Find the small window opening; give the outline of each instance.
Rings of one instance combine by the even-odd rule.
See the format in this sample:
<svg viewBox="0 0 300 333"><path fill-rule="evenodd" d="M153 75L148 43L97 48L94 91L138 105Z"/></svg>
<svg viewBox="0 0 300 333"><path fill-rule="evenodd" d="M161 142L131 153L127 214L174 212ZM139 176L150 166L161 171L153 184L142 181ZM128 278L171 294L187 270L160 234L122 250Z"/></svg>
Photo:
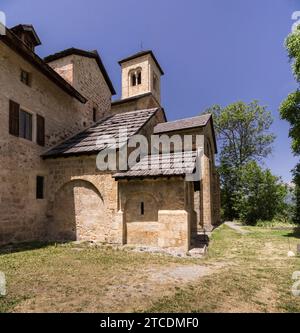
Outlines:
<svg viewBox="0 0 300 333"><path fill-rule="evenodd" d="M131 82L132 86L136 86L137 84L137 78L135 73L133 74L132 74L131 78Z"/></svg>
<svg viewBox="0 0 300 333"><path fill-rule="evenodd" d="M140 206L141 210L141 215L144 215L145 211L144 210L144 202L141 202L141 208Z"/></svg>
<svg viewBox="0 0 300 333"><path fill-rule="evenodd" d="M134 86L140 85L142 82L142 77L141 70L137 70L139 71L135 71L131 74L130 78L131 76L131 85Z"/></svg>
<svg viewBox="0 0 300 333"><path fill-rule="evenodd" d="M140 85L142 81L141 72L138 72L137 77L137 84Z"/></svg>
<svg viewBox="0 0 300 333"><path fill-rule="evenodd" d="M97 120L97 109L95 108L93 108L93 122L96 122Z"/></svg>
<svg viewBox="0 0 300 333"><path fill-rule="evenodd" d="M21 82L28 86L30 86L30 73L24 70L21 70L20 78Z"/></svg>
<svg viewBox="0 0 300 333"><path fill-rule="evenodd" d="M44 199L44 177L42 176L37 176L36 181L36 199Z"/></svg>
<svg viewBox="0 0 300 333"><path fill-rule="evenodd" d="M194 192L196 192L200 191L201 188L200 181L195 181L194 184Z"/></svg>

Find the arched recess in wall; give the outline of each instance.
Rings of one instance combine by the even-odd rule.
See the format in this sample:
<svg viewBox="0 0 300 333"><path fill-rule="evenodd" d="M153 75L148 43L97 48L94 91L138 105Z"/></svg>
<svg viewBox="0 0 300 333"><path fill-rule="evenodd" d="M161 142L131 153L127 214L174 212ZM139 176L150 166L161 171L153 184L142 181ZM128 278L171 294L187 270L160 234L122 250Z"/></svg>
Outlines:
<svg viewBox="0 0 300 333"><path fill-rule="evenodd" d="M145 192L138 192L140 193L135 193L129 196L125 204L125 220L127 223L134 222L158 222L158 214L159 206L157 201L153 195Z"/></svg>
<svg viewBox="0 0 300 333"><path fill-rule="evenodd" d="M103 240L104 236L104 226L106 219L106 211L103 199L101 194L97 188L92 183L88 181L78 179L66 183L56 192L53 207L53 218L48 230L49 230L49 237L51 240L62 241L87 240Z"/></svg>
<svg viewBox="0 0 300 333"><path fill-rule="evenodd" d="M129 71L129 79L128 77L129 82L129 86L136 86L141 84L142 82L142 68L140 67L133 69Z"/></svg>

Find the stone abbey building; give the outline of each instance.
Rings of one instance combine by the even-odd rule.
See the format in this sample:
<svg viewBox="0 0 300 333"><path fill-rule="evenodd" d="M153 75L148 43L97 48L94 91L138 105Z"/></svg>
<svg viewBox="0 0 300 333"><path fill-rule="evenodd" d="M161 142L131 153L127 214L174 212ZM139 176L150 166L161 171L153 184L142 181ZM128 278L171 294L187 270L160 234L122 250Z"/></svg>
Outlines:
<svg viewBox="0 0 300 333"><path fill-rule="evenodd" d="M220 222L220 196L218 175L215 170L214 157L217 151L212 118L208 115L168 122L161 101L161 77L164 73L152 51L143 51L119 62L122 72L122 99L112 102L114 88L98 53L71 48L42 59L35 52L35 48L42 43L32 25L19 25L7 30L0 38L0 244L33 241L62 241L83 240L113 243L190 249L192 236L202 229L210 230ZM116 138L120 127L127 128L129 138L139 133L150 141L153 135L189 135L203 138L200 145L194 142L190 150L186 152L183 165L179 165L183 158L183 153L174 148L168 155L172 163L165 163L167 155L160 148L156 154L142 156L129 170L99 170L96 165L97 153L106 148L105 144L99 145L99 139L107 135ZM187 174L193 173L198 166L200 171L200 180L188 181ZM153 161L151 169L147 168L149 160Z"/></svg>

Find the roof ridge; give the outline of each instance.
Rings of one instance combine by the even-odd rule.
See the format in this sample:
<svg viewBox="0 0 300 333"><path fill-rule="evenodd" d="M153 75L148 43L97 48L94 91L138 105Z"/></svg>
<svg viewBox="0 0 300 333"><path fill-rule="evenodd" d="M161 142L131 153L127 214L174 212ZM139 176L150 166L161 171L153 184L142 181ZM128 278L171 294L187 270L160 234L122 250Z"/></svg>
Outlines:
<svg viewBox="0 0 300 333"><path fill-rule="evenodd" d="M191 117L176 119L178 120L174 120L166 122L167 123L173 123L182 121L187 120L198 118L204 117L207 116L211 117L212 115L211 113L207 113L207 114L200 115Z"/></svg>
<svg viewBox="0 0 300 333"><path fill-rule="evenodd" d="M102 74L112 94L112 95L116 95L116 92L106 69L103 63L99 53L97 50L92 50L90 51L73 47L71 47L64 50L51 54L47 56L43 59L45 63L48 63L70 55L77 55L81 56L95 59Z"/></svg>

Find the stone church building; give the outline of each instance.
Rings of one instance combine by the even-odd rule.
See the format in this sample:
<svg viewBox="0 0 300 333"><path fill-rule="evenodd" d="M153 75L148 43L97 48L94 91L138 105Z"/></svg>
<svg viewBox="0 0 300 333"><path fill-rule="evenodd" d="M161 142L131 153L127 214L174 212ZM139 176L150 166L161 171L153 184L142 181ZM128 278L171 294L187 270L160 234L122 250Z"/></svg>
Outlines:
<svg viewBox="0 0 300 333"><path fill-rule="evenodd" d="M207 115L168 122L161 101L161 78L164 73L152 51L143 51L120 61L122 76L122 98L112 103L112 96L116 94L113 85L97 51L87 51L71 48L42 59L35 52L35 48L42 43L32 25L19 25L6 30L6 34L0 37L0 245L19 242L37 241L65 241L82 240L112 243L190 249L193 236L200 230L210 230L220 223L220 199L219 182L214 159L217 150L212 117ZM182 166L183 152L174 149L168 154L172 163L165 163L167 155L160 148L156 154L143 155L129 170L99 170L96 164L97 154L107 146L97 144L101 138L107 135L116 138L120 127L127 128L129 138L139 133L150 141L153 135L179 136L190 135L194 140L191 149L185 153L185 159ZM200 171L199 180L188 180L187 175L192 174L198 166ZM199 146L194 139L197 135L203 139ZM147 168L149 160L153 161L151 169Z"/></svg>

